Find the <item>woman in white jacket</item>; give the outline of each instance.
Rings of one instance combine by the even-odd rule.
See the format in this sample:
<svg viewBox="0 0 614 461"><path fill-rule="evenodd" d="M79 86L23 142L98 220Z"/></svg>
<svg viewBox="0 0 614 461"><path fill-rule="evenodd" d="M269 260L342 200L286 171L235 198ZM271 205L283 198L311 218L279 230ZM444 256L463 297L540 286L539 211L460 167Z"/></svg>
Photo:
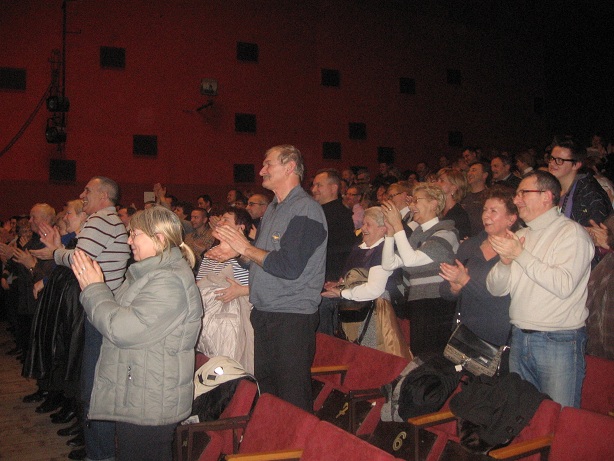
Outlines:
<svg viewBox="0 0 614 461"><path fill-rule="evenodd" d="M129 267L124 283L114 295L107 287L100 267L83 252L76 250L72 268L82 289L80 298L89 320L104 337L96 372L88 419L116 421L117 460L172 460L171 445L176 424L190 415L193 398L194 349L200 327L203 310L200 293L195 284L191 268L194 263L194 255L182 240L181 223L176 215L163 207L154 207L137 213L131 218L129 242L136 262Z"/></svg>

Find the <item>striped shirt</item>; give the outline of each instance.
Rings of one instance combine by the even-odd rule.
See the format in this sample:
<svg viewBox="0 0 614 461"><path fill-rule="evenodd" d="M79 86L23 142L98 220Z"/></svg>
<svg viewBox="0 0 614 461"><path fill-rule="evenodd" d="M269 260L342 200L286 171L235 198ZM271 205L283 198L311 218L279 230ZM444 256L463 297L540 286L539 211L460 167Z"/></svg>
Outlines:
<svg viewBox="0 0 614 461"><path fill-rule="evenodd" d="M125 227L119 218L114 207L108 207L91 214L88 218L78 236L77 248L83 251L99 264L104 275L107 286L113 291L120 287L123 282L127 264L131 252L127 243L128 237ZM53 253L56 264L70 267L74 250L59 248Z"/></svg>
<svg viewBox="0 0 614 461"><path fill-rule="evenodd" d="M196 279L198 281L208 275L220 273L228 264L232 265L234 278L240 285L247 286L249 282L249 271L240 266L235 258L225 262L218 262L209 258L204 257L201 263Z"/></svg>

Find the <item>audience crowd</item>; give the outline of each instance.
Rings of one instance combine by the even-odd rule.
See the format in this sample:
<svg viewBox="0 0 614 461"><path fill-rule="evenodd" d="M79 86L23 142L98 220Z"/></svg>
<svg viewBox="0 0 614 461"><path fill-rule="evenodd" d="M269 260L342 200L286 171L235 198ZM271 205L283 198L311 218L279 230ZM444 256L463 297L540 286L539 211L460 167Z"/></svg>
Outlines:
<svg viewBox="0 0 614 461"><path fill-rule="evenodd" d="M190 384L179 370L190 369L195 346L202 351L204 337L198 338L195 322L204 315L238 300L252 308L250 328L221 324L212 330L218 341L241 343L231 336L252 328L250 353L237 358L247 370L252 370L264 389L309 410L311 401L308 367L313 357L316 331L332 335L363 332L364 344L378 348L378 335L391 334L367 328L370 316L345 324L339 310L349 303L384 300L398 325L409 325L398 345L416 355L441 352L459 321L489 343L510 346L502 367L519 374L562 405L578 406L586 351L614 361L613 251L614 247L614 151L597 135L586 147L569 137L554 140L540 155L538 148L511 153L467 147L457 159L442 154L433 165L423 160L405 172L385 161L373 177L367 168L323 169L304 182L303 156L292 146L277 146L266 151L261 173L265 193L232 188L219 204L208 194L177 199L160 182L154 185L155 200L142 206L120 204L119 187L111 178L92 177L79 198L69 196L61 213L42 199L25 215L10 216L0 226L1 283L0 314L14 336L15 346L9 353L24 363L23 376L37 380L38 391L23 398L24 402L38 402L37 413L52 412L53 423L75 423L58 431L58 435L72 435L70 459L137 459L138 451L157 452L155 459L168 459L173 426L186 417L185 395ZM177 380L162 383L156 392L175 392L175 397L164 397L174 409L171 413L153 393L126 397L134 408L139 401L148 401L149 422L131 414L115 393L126 392L153 369L177 371ZM356 267L366 270L364 285L351 286L344 276ZM205 285L223 273L227 283L204 296ZM128 367L125 377L112 364L119 360ZM113 442L116 432L122 432L124 451ZM142 364L148 354L161 362ZM176 351L169 355L164 344Z"/></svg>

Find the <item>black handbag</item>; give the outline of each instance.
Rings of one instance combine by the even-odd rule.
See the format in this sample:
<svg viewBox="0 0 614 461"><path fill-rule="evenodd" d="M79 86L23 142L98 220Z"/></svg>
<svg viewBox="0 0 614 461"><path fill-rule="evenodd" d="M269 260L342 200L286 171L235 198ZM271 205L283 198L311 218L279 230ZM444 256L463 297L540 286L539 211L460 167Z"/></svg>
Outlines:
<svg viewBox="0 0 614 461"><path fill-rule="evenodd" d="M459 323L450 338L444 350L444 356L453 363L461 366L468 371L476 376L483 375L492 377L498 372L500 365L503 352L507 349L507 346L496 346L480 338L467 327L461 323Z"/></svg>

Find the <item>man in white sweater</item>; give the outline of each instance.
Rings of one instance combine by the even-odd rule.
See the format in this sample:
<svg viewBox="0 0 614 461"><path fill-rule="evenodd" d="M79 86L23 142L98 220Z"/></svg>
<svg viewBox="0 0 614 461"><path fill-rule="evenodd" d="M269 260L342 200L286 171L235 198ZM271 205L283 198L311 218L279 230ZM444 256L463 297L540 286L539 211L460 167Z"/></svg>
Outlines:
<svg viewBox="0 0 614 461"><path fill-rule="evenodd" d="M504 237L489 237L490 243L501 259L487 275L487 289L495 296L511 295L510 316L512 327L510 371L515 372L562 405L579 407L582 383L584 378L584 356L586 341L585 321L588 315L586 307L587 287L594 250L590 237L582 226L562 215L557 207L561 191L560 182L550 173L537 170L527 174L518 187L514 201L527 227Z"/></svg>

